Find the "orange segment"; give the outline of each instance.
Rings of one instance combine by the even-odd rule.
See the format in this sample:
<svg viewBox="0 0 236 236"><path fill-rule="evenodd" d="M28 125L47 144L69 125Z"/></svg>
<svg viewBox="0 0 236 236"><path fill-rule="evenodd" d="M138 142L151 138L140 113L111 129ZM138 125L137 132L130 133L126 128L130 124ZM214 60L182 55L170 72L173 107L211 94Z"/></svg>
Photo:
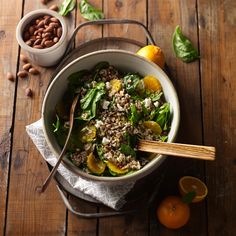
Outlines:
<svg viewBox="0 0 236 236"><path fill-rule="evenodd" d="M122 87L122 85L121 81L117 79L114 79L110 81L111 89L113 93L120 91Z"/></svg>
<svg viewBox="0 0 236 236"><path fill-rule="evenodd" d="M117 166L111 162L109 160L107 163L107 167L113 172L118 175L122 175L127 173L128 171L128 169L122 169Z"/></svg>
<svg viewBox="0 0 236 236"><path fill-rule="evenodd" d="M162 68L164 68L165 60L164 55L160 47L153 45L148 45L143 47L137 51L137 54L153 62Z"/></svg>
<svg viewBox="0 0 236 236"><path fill-rule="evenodd" d="M152 130L153 133L159 135L162 133L162 129L158 123L154 121L144 121L143 124L145 127L151 130Z"/></svg>
<svg viewBox="0 0 236 236"><path fill-rule="evenodd" d="M145 76L143 79L144 85L146 90L148 90L152 92L160 92L162 89L161 85L159 81L156 77L149 75Z"/></svg>
<svg viewBox="0 0 236 236"><path fill-rule="evenodd" d="M97 158L96 159L92 152L87 157L87 165L90 171L95 174L99 175L103 173L105 171L106 165L104 162Z"/></svg>
<svg viewBox="0 0 236 236"><path fill-rule="evenodd" d="M187 193L195 191L196 195L192 202L199 202L201 201L207 196L208 192L207 186L199 179L195 177L189 176L185 176L181 178L180 177L179 184L179 190L182 196L186 195Z"/></svg>

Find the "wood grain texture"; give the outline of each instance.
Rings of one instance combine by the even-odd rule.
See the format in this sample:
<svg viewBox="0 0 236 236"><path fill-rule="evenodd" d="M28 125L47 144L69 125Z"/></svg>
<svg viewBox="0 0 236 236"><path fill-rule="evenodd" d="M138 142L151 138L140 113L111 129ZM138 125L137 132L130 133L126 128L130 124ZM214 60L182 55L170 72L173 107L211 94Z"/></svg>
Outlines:
<svg viewBox="0 0 236 236"><path fill-rule="evenodd" d="M0 62L1 66L0 67L0 111L0 235L3 235L5 226L5 222L7 203L8 176L9 172L10 152L11 147L12 129L12 124L14 108L14 97L16 82L12 82L7 79L7 73L10 72L15 76L16 74L18 51L18 45L16 41L15 34L15 23L20 19L22 10L22 1L16 1L11 0L1 2L0 13L1 18L0 25L0 53L1 57ZM13 3L15 7L12 8Z"/></svg>
<svg viewBox="0 0 236 236"><path fill-rule="evenodd" d="M141 1L137 0L131 0L127 1L123 0L104 0L104 11L106 18L131 19L137 20L141 22L146 25L146 1L144 0ZM104 26L104 36L117 37L121 37L125 38L134 39L141 42L146 42L146 38L144 33L143 32L143 31L139 26L126 24L127 25L112 25ZM139 14L141 10L142 14Z"/></svg>
<svg viewBox="0 0 236 236"><path fill-rule="evenodd" d="M215 145L218 151L217 161L211 164L207 164L206 172L207 176L207 184L209 188L208 205L208 223L209 235L236 235L235 221L236 215L236 192L235 188L236 184L236 147L235 143L236 137L236 82L235 78L236 68L235 64L236 58L236 42L235 38L236 32L236 2L232 0L230 1L198 1L199 15L199 28L200 48L202 56L201 65L201 72L203 103L204 131L204 140L206 144Z"/></svg>
<svg viewBox="0 0 236 236"><path fill-rule="evenodd" d="M66 229L66 210L53 182L44 194L40 194L36 191L36 187L41 185L48 174L48 169L46 164L32 142L30 140L25 131L25 126L37 120L41 117L41 109L42 101L53 69L35 67L40 71L40 75L29 75L27 78L18 80L16 108L15 115L12 162L11 163L11 168L10 183L8 205L6 235L65 235ZM30 1L24 1L24 14L36 9L47 8L47 6L41 4L40 1ZM34 97L30 98L25 95L25 87L31 87ZM20 61L20 70L23 65Z"/></svg>
<svg viewBox="0 0 236 236"><path fill-rule="evenodd" d="M190 38L196 48L198 47L197 20L196 1L179 1L163 0L159 1L149 0L148 3L149 8L148 13L148 26L153 35L157 45L163 49L167 64L170 78L173 82L177 91L180 103L181 113L181 123L177 142L193 144L202 144L202 131L200 86L199 69L198 61L187 64L176 58L172 48L172 35L175 29L176 25L180 25L183 32L186 36ZM204 163L198 160L176 159L172 158L169 162L169 168L161 186L160 192L165 192L163 197L172 194L176 195L178 192L177 188L178 180L181 176L188 175L199 177L204 180ZM202 213L206 211L204 203L195 208L192 209L192 215L195 215L190 220L187 226L179 230L177 234L182 235L207 235L206 222L206 216ZM158 226L151 222L150 229L150 235L176 235L176 233L166 229L160 225ZM155 218L152 218L155 222Z"/></svg>
<svg viewBox="0 0 236 236"><path fill-rule="evenodd" d="M185 144L173 143L169 143L146 140L140 140L137 148L138 150L153 153L168 155L178 157L194 158L204 160L215 160L215 148L210 146L194 145Z"/></svg>

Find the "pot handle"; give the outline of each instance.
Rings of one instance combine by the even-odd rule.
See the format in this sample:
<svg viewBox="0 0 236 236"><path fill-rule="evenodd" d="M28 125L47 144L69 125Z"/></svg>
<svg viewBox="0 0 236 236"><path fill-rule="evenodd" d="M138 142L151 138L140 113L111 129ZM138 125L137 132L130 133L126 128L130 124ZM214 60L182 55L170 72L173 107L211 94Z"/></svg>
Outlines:
<svg viewBox="0 0 236 236"><path fill-rule="evenodd" d="M64 55L70 54L69 53L72 48L73 43L76 36L79 30L84 27L90 25L98 25L115 24L134 24L139 26L143 29L145 34L148 39L150 44L155 45L156 45L154 40L150 32L146 26L142 23L138 21L134 20L126 19L104 19L100 20L90 21L84 22L82 23L75 28L69 41Z"/></svg>

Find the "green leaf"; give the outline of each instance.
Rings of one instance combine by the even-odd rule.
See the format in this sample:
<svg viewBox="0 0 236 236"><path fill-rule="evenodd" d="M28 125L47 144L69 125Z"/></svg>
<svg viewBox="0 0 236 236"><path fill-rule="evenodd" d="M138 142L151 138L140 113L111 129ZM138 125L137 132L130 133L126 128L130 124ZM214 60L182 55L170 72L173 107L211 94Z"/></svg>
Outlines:
<svg viewBox="0 0 236 236"><path fill-rule="evenodd" d="M137 111L137 109L135 105L133 103L130 108L130 115L129 119L133 125L137 123L139 121L140 115Z"/></svg>
<svg viewBox="0 0 236 236"><path fill-rule="evenodd" d="M155 121L161 126L162 130L167 130L169 128L170 116L170 105L169 103L165 103L159 108L157 116Z"/></svg>
<svg viewBox="0 0 236 236"><path fill-rule="evenodd" d="M87 70L83 70L76 72L72 74L68 77L69 83L74 85L78 86L82 85L84 81L82 80L85 75L88 75L89 71Z"/></svg>
<svg viewBox="0 0 236 236"><path fill-rule="evenodd" d="M140 77L138 74L128 74L123 78L124 80L125 90L126 88L127 93L132 94L134 93L136 89L139 84L141 78Z"/></svg>
<svg viewBox="0 0 236 236"><path fill-rule="evenodd" d="M151 93L150 96L149 96L153 103L154 102L159 101L161 97L163 94L163 92L160 92L156 93Z"/></svg>
<svg viewBox="0 0 236 236"><path fill-rule="evenodd" d="M81 14L85 19L90 20L94 20L103 19L104 17L104 16L103 12L99 9L94 8L87 0L81 0L79 4L79 9Z"/></svg>
<svg viewBox="0 0 236 236"><path fill-rule="evenodd" d="M190 191L192 192L189 192L182 197L182 201L187 204L190 204L192 202L196 195L196 192L194 191Z"/></svg>
<svg viewBox="0 0 236 236"><path fill-rule="evenodd" d="M92 119L96 116L97 105L98 101L100 101L103 95L106 93L105 88L105 83L103 82L98 82L95 87L89 90L84 97L80 101L81 109L83 110L80 117L78 118L80 119L88 121Z"/></svg>
<svg viewBox="0 0 236 236"><path fill-rule="evenodd" d="M124 144L121 144L120 151L127 156L132 155L130 156L136 157L136 153L132 147L128 145Z"/></svg>
<svg viewBox="0 0 236 236"><path fill-rule="evenodd" d="M173 45L173 48L176 55L179 58L183 61L187 63L191 62L199 58L198 52L197 51L193 46L191 42L187 37L183 35L179 26L177 26L173 35L172 41Z"/></svg>
<svg viewBox="0 0 236 236"><path fill-rule="evenodd" d="M60 7L59 14L62 14L60 15L65 16L74 9L74 8L76 4L76 0L64 0L60 6L59 9Z"/></svg>
<svg viewBox="0 0 236 236"><path fill-rule="evenodd" d="M61 125L60 123L60 119L58 115L56 113L56 123L54 123L52 124L55 129L54 128L53 132L58 132L59 129Z"/></svg>

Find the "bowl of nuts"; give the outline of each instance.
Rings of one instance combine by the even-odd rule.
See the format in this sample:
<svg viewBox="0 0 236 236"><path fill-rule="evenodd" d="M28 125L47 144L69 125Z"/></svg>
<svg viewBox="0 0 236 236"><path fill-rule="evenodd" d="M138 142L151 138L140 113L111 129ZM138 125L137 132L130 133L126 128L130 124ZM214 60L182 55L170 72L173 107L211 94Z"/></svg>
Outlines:
<svg viewBox="0 0 236 236"><path fill-rule="evenodd" d="M51 10L45 9L39 9L41 10L36 10L29 13L22 18L18 24L16 30L16 37L19 44L28 54L31 60L36 64L42 66L48 67L57 64L60 59L63 55L66 49L67 43L67 26L63 17L56 12Z"/></svg>

